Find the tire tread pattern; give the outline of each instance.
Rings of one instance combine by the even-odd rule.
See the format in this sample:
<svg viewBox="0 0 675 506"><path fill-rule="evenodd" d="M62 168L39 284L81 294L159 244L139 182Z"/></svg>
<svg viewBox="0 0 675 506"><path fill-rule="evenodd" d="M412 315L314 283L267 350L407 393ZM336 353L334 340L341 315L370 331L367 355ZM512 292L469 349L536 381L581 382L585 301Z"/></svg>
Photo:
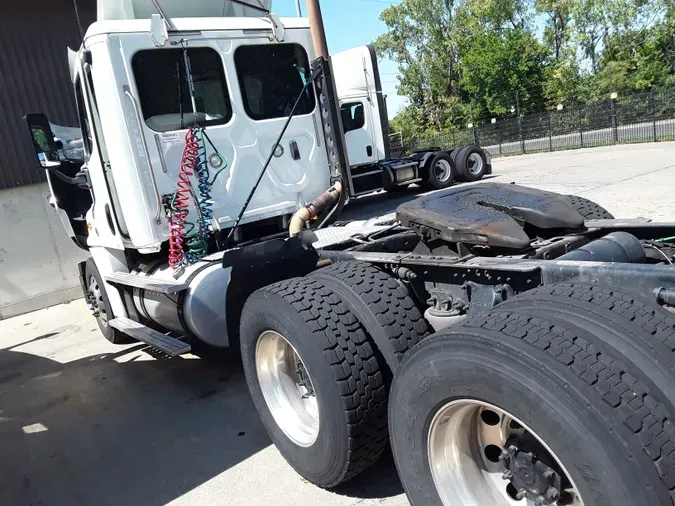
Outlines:
<svg viewBox="0 0 675 506"><path fill-rule="evenodd" d="M367 263L356 261L347 261L337 263L314 272L318 275L329 275L340 280L356 293L367 306L383 329L394 351L396 358L400 362L411 347L430 334L429 326L407 291L397 280L387 273Z"/></svg>
<svg viewBox="0 0 675 506"><path fill-rule="evenodd" d="M603 402L615 411L625 427L638 438L644 451L651 459L662 482L669 490L671 501L675 505L675 426L670 419L666 407L655 398L640 380L628 372L626 366L592 343L560 325L556 325L539 318L497 309L472 318L462 326L493 330L529 343L551 357L577 375L587 386L591 387Z"/></svg>
<svg viewBox="0 0 675 506"><path fill-rule="evenodd" d="M282 298L295 309L316 337L324 340L323 353L330 364L341 391L342 402L348 427L348 457L341 476L332 483L320 485L330 488L362 472L378 459L386 446L388 440L387 417L387 387L371 340L346 304L331 290L318 280L307 278L292 278L261 288Z"/></svg>

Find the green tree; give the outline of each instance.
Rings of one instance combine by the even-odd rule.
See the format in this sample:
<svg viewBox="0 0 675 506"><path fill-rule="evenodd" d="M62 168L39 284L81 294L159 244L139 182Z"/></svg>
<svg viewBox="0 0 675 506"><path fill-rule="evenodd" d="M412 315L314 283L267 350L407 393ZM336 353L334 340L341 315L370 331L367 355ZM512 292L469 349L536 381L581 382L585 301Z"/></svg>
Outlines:
<svg viewBox="0 0 675 506"><path fill-rule="evenodd" d="M485 34L474 39L470 48L462 59L464 69L461 82L463 87L479 105L492 115L505 115L514 104L518 103L521 113L539 112L544 106L544 83L548 70L548 51L531 33L523 29L509 29L503 31L501 35L494 32Z"/></svg>
<svg viewBox="0 0 675 506"><path fill-rule="evenodd" d="M398 93L409 98L412 107L419 109L423 115L423 121L437 129L444 127L444 99L456 93L459 78L458 65L458 52L451 35L453 24L453 4L451 0L405 0L401 3L387 8L381 13L380 19L386 24L388 31L376 39L374 44L379 54L390 58L398 64L400 86Z"/></svg>
<svg viewBox="0 0 675 506"><path fill-rule="evenodd" d="M675 9L670 0L403 0L383 10L381 17L388 30L374 42L379 54L390 58L398 64L400 84L398 94L408 97L409 104L392 123L397 129L412 137L465 126L467 122L480 123L490 117L507 115L518 102L523 115L553 108L558 104L570 104L608 98L610 89L625 94L657 87L675 86Z"/></svg>
<svg viewBox="0 0 675 506"><path fill-rule="evenodd" d="M675 16L669 15L654 27L639 29L633 29L607 38L607 44L599 60L599 70L595 80L598 89L604 97L608 96L610 91L615 91L624 96L634 92L646 91L653 88L675 86Z"/></svg>

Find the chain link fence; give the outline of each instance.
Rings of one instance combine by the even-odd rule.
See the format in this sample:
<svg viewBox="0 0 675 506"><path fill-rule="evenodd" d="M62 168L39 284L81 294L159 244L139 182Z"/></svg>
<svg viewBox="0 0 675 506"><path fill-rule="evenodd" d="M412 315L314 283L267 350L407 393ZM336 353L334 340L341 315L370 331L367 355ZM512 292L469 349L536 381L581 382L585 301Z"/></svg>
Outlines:
<svg viewBox="0 0 675 506"><path fill-rule="evenodd" d="M447 149L470 143L479 144L494 157L499 156L611 145L621 143L633 143L675 140L675 89L662 89L609 100L571 107L560 110L504 119L462 130L446 132L431 136L404 140L400 134L392 134L392 156L400 156L405 152L432 147Z"/></svg>

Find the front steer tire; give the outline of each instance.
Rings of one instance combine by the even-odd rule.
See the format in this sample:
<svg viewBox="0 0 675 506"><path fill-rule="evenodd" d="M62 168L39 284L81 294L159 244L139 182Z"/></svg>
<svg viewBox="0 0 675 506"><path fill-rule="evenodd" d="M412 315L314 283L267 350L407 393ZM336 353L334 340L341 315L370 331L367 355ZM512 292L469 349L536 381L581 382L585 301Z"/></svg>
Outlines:
<svg viewBox="0 0 675 506"><path fill-rule="evenodd" d="M472 318L465 325L446 330L423 341L406 357L392 385L389 409L389 428L396 465L408 497L414 506L443 504L432 475L427 438L434 415L450 402L464 399L481 401L508 412L540 437L563 466L586 505L672 505L675 488L675 437L668 407L658 392L652 392L646 383L644 371L591 334L559 320L554 323L543 317L521 314L500 307ZM470 483L467 491L485 491L490 483L497 483L496 487L507 487L509 482L498 479ZM493 500L458 502L446 500L445 504L502 504ZM449 493L462 488L456 485ZM457 455L470 455L461 451Z"/></svg>
<svg viewBox="0 0 675 506"><path fill-rule="evenodd" d="M86 290L85 296L90 307L97 309L98 313L96 320L100 331L106 340L114 344L128 344L134 342L134 339L109 325L109 321L114 319L112 308L109 302L106 287L93 258L90 257L86 260L83 272Z"/></svg>
<svg viewBox="0 0 675 506"><path fill-rule="evenodd" d="M276 283L256 291L247 299L242 312L240 337L242 361L247 382L253 401L268 433L281 454L296 471L307 480L321 487L331 488L357 475L377 460L387 445L387 385L382 371L383 365L369 337L357 319L336 293L317 279L295 278ZM281 428L271 411L261 387L261 377L258 372L256 354L260 337L270 330L284 337L300 358L311 381L318 408L318 435L312 444L298 444Z"/></svg>

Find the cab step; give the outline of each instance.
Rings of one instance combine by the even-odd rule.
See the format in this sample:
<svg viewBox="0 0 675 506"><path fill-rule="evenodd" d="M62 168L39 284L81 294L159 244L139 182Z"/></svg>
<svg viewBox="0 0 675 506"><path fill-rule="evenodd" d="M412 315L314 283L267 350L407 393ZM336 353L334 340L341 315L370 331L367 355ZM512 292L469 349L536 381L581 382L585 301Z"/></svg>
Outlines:
<svg viewBox="0 0 675 506"><path fill-rule="evenodd" d="M118 272L120 271L105 276L105 280L109 283L133 287L147 290L159 293L177 293L188 289L188 284L170 280L159 280L151 277L141 276L137 274Z"/></svg>
<svg viewBox="0 0 675 506"><path fill-rule="evenodd" d="M127 335L147 344L152 347L171 357L174 357L191 351L191 346L187 343L175 338L168 336L137 322L125 317L119 317L110 321L109 325Z"/></svg>

